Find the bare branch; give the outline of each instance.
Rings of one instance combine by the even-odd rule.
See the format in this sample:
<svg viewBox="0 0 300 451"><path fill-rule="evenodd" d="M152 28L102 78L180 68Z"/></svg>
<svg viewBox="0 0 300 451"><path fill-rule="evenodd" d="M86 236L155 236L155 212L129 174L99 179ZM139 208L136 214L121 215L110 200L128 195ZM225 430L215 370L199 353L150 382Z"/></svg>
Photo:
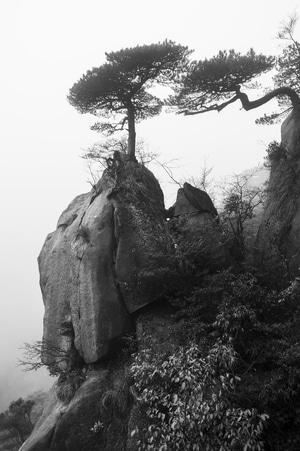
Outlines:
<svg viewBox="0 0 300 451"><path fill-rule="evenodd" d="M58 365L69 360L68 352L56 345L46 340L36 341L32 343L26 343L19 349L23 349L24 358L18 360L18 365L24 367L24 372L32 371L36 371L41 368L46 366L48 369L51 376L57 376L62 372ZM55 359L55 363L47 364L43 362L43 356L51 357Z"/></svg>
<svg viewBox="0 0 300 451"><path fill-rule="evenodd" d="M181 187L181 186L180 182L179 182L174 178L173 173L169 165L170 162L174 161L175 160L170 160L169 162L163 163L156 159L153 160L164 170L174 183L175 183Z"/></svg>

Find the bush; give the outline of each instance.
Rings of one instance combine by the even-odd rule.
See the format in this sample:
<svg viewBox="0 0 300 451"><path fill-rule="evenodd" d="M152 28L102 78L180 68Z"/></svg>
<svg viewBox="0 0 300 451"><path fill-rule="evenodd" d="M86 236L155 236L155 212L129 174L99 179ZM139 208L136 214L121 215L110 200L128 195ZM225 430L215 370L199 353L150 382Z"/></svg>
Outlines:
<svg viewBox="0 0 300 451"><path fill-rule="evenodd" d="M237 387L236 398L241 406L248 409L259 408L268 414L270 418L268 430L265 435L265 443L273 450L290 450L299 449L300 441L298 432L300 421L300 367L299 363L300 349L300 280L296 279L290 282L288 286L281 290L270 290L261 285L256 277L250 274L243 274L238 276L231 276L231 283L227 284L215 323L219 336L226 334L231 335L234 348L238 355L236 371L241 378L241 384Z"/></svg>
<svg viewBox="0 0 300 451"><path fill-rule="evenodd" d="M268 165L268 161L272 162L273 161L277 161L281 159L282 158L286 159L287 157L287 150L283 145L278 142L274 140L275 141L270 142L266 150L267 152L267 161L266 165Z"/></svg>
<svg viewBox="0 0 300 451"><path fill-rule="evenodd" d="M139 393L138 400L144 407L149 421L148 428L143 431L134 430L131 434L139 434L139 450L218 450L222 451L231 450L264 450L261 438L267 415L259 415L255 409L248 409L244 410L235 405L233 397L238 379L234 374L233 369L236 356L231 344L218 341L204 358L201 354L201 350L197 344L193 344L185 348L180 348L166 359L148 349L137 354L131 367L136 387Z"/></svg>
<svg viewBox="0 0 300 451"><path fill-rule="evenodd" d="M60 374L57 385L56 390L57 397L64 403L68 404L71 400L80 386L82 385L86 378L86 374L84 370L73 370L75 371L65 372Z"/></svg>

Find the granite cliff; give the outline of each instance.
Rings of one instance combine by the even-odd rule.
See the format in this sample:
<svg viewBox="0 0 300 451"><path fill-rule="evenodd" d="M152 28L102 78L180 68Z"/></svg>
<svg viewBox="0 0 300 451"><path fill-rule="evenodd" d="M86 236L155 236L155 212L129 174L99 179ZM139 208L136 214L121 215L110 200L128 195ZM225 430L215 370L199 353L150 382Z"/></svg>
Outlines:
<svg viewBox="0 0 300 451"><path fill-rule="evenodd" d="M281 131L281 141L280 145L274 147L270 155L270 161L271 169L266 203L262 220L258 233L256 243L257 263L271 271L286 271L288 276L299 276L300 260L299 240L300 238L300 206L299 202L300 196L300 115L298 110L294 110L286 119L282 124Z"/></svg>
<svg viewBox="0 0 300 451"><path fill-rule="evenodd" d="M144 167L118 155L105 171L101 179L91 192L77 196L60 216L56 230L48 235L39 257L40 283L45 307L43 339L45 346L42 358L45 365L61 374L51 391L43 413L32 434L22 447L22 451L137 450L137 442L129 433L145 420L135 401L134 388L128 372L128 337L134 336L135 347L140 345L149 330L160 346L177 340L171 335L172 307L168 304L167 295L179 287L183 280L179 277L181 263L177 250L192 247L198 265L205 271L218 269L226 264L227 255L222 242L217 213L208 195L186 183L179 191L176 203L169 211L165 211L163 194L157 181L151 172Z"/></svg>
<svg viewBox="0 0 300 451"><path fill-rule="evenodd" d="M114 344L124 335L133 329L131 314L161 296L166 291L170 272L163 259L164 255L169 253L171 244L165 223L163 195L158 183L151 173L144 167L128 161L125 165L118 162L108 171L90 193L81 195L75 198L59 218L56 231L48 236L39 257L40 282L45 306L44 329L44 340L61 348L68 354L78 353L85 363L92 363L114 352ZM52 357L46 353L44 357L47 364Z"/></svg>

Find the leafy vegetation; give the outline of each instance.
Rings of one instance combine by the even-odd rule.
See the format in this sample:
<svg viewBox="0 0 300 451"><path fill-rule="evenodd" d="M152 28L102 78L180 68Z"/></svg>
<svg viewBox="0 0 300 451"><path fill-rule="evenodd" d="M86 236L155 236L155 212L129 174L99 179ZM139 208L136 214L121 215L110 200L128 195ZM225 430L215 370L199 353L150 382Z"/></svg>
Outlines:
<svg viewBox="0 0 300 451"><path fill-rule="evenodd" d="M274 58L255 53L252 48L248 53L243 55L232 50L228 51L221 51L215 56L208 60L193 61L190 65L189 70L179 87L175 96L170 97L170 102L175 108L179 108L179 112L189 115L193 114L197 114L213 110L219 111L223 108L237 99L232 100L232 96L242 84L249 82L254 78L263 73L270 70L274 64ZM229 99L229 101L220 105L220 101Z"/></svg>
<svg viewBox="0 0 300 451"><path fill-rule="evenodd" d="M280 41L284 43L281 55L277 58L275 66L276 68L276 72L273 78L274 88L276 89L282 86L288 86L293 89L296 93L300 94L300 43L294 38L294 32L298 19L297 14L292 14L287 20L283 22L277 37ZM269 115L265 115L257 120L256 123L267 124L271 124L277 122L287 115L291 110L289 99L285 96L278 97L279 112L275 112Z"/></svg>
<svg viewBox="0 0 300 451"><path fill-rule="evenodd" d="M20 398L18 400L11 402L7 411L0 413L0 447L5 446L5 449L17 450L30 434L33 428L33 424L31 418L31 411L34 405L34 400L24 400Z"/></svg>
<svg viewBox="0 0 300 451"><path fill-rule="evenodd" d="M132 366L132 370L136 386L139 391L139 401L147 406L147 414L151 422L140 442L140 449L151 450L216 450L231 450L240 449L251 450L262 449L263 445L261 438L267 415L258 415L256 409L246 410L235 407L233 400L233 395L238 378L233 372L233 367L235 360L235 353L230 343L217 342L204 358L201 348L195 344L191 344L186 347L181 347L173 354L164 359L160 356L147 349L137 355Z"/></svg>
<svg viewBox="0 0 300 451"><path fill-rule="evenodd" d="M296 450L300 446L298 430L300 418L300 368L299 363L300 279L287 282L283 280L281 289L270 289L258 275L245 271L236 274L229 269L213 275L207 276L195 286L170 301L176 309L176 325L171 327L169 332L177 344L177 349L159 351L148 346L135 356L132 366L132 372L138 392L138 401L144 408L148 420L147 427L132 432L138 436L140 449L152 449L263 450ZM153 337L149 337L146 343L151 343Z"/></svg>
<svg viewBox="0 0 300 451"><path fill-rule="evenodd" d="M266 162L266 166L271 166L272 162L277 161L278 161L282 158L287 159L287 149L280 143L274 140L275 141L270 142L266 150L267 152Z"/></svg>
<svg viewBox="0 0 300 451"><path fill-rule="evenodd" d="M257 54L251 48L247 54L243 55L232 50L228 51L221 51L215 56L208 60L193 61L189 66L189 70L182 79L182 83L176 87L176 95L170 96L169 103L180 113L187 115L201 114L210 111L221 111L229 105L239 100L246 111L262 106L277 96L280 104L288 104L290 109L300 112L299 85L299 44L293 37L293 29L296 19L292 18L289 23L284 25L283 30L279 35L280 39L288 39L292 42L284 49L284 55L276 60L274 57ZM274 89L268 91L265 95L254 101L250 101L247 94L241 91L242 87L246 88L258 86L253 82L257 77L275 67L277 65L277 73L274 78ZM270 117L266 116L258 123L270 123L279 115L275 113Z"/></svg>

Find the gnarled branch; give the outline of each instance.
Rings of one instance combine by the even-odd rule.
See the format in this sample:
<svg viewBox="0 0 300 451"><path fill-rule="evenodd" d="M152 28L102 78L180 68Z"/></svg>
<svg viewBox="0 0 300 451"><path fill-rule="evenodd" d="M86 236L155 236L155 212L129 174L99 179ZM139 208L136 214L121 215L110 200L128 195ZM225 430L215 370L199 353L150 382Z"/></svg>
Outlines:
<svg viewBox="0 0 300 451"><path fill-rule="evenodd" d="M263 105L272 99L277 96L288 96L291 101L293 109L300 111L300 99L298 95L292 88L286 87L281 87L273 90L262 97L254 101L250 101L246 93L241 92L241 86L237 84L236 91L236 95L227 101L220 104L214 104L207 107L203 106L201 110L190 110L186 109L178 112L178 114L190 115L194 115L204 113L210 111L221 111L230 104L236 102L234 101L240 100L243 108L247 111L259 107Z"/></svg>
<svg viewBox="0 0 300 451"><path fill-rule="evenodd" d="M300 110L300 99L296 92L292 89L288 87L281 87L273 90L262 97L254 101L249 101L248 96L240 91L241 87L238 85L236 89L236 96L241 101L243 108L247 111L259 107L263 105L275 97L283 95L288 96L292 103L293 109Z"/></svg>

